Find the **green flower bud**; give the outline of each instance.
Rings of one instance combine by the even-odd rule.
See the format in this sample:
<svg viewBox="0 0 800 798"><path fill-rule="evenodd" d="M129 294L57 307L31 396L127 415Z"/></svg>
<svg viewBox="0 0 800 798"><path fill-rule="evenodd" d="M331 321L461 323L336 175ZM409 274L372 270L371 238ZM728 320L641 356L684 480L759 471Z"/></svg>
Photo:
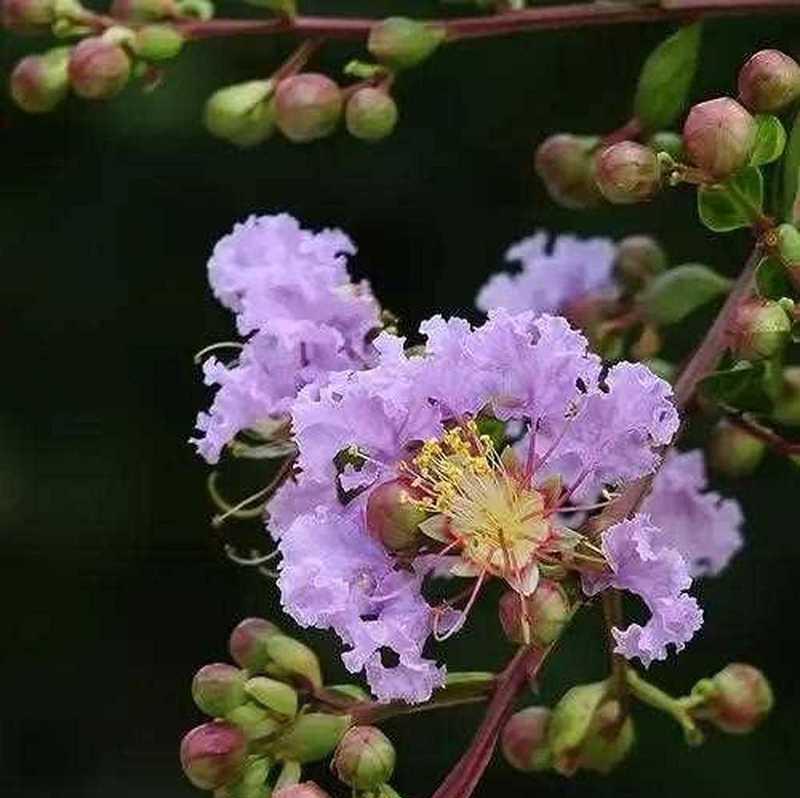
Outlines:
<svg viewBox="0 0 800 798"><path fill-rule="evenodd" d="M411 502L407 486L400 480L392 480L381 485L372 491L367 502L366 519L369 533L391 551L407 551L415 547L421 536L419 525L426 519L427 514Z"/></svg>
<svg viewBox="0 0 800 798"><path fill-rule="evenodd" d="M229 711L225 716L228 721L238 727L249 741L261 740L267 737L271 737L281 729L283 721L277 719L270 711L255 703L249 702L236 707Z"/></svg>
<svg viewBox="0 0 800 798"><path fill-rule="evenodd" d="M398 112L396 104L392 97L384 90L371 87L366 87L355 92L348 100L345 111L345 118L347 129L354 137L367 141L379 141L391 134L395 127L398 117Z"/></svg>
<svg viewBox="0 0 800 798"><path fill-rule="evenodd" d="M635 732L633 722L630 716L622 717L622 707L618 701L611 700L604 703L597 711L590 731L584 741L581 752L579 767L604 774L608 773L627 757L635 741Z"/></svg>
<svg viewBox="0 0 800 798"><path fill-rule="evenodd" d="M299 784L281 788L274 792L272 798L330 798L329 794L319 787L316 783L308 781Z"/></svg>
<svg viewBox="0 0 800 798"><path fill-rule="evenodd" d="M270 760L257 756L248 757L241 775L236 781L215 790L213 798L270 798L270 788L266 783L270 768Z"/></svg>
<svg viewBox="0 0 800 798"><path fill-rule="evenodd" d="M281 634L280 629L270 622L264 619L252 617L243 620L235 627L229 639L229 651L234 661L242 667L252 672L262 671L269 661L269 656L266 649L266 642L270 637Z"/></svg>
<svg viewBox="0 0 800 798"><path fill-rule="evenodd" d="M260 676L249 679L246 683L244 689L248 696L272 712L286 719L291 719L296 715L298 708L298 696L296 691L290 686L284 683L267 677Z"/></svg>
<svg viewBox="0 0 800 798"><path fill-rule="evenodd" d="M747 164L755 142L757 126L752 116L736 101L726 96L692 106L683 128L683 142L685 151L694 164L715 179L722 181L733 175Z"/></svg>
<svg viewBox="0 0 800 798"><path fill-rule="evenodd" d="M717 425L712 433L709 444L709 462L713 469L729 478L737 478L749 475L758 467L766 452L766 444L744 429L727 421L722 420Z"/></svg>
<svg viewBox="0 0 800 798"><path fill-rule="evenodd" d="M781 259L785 265L790 279L797 290L800 291L800 231L793 225L785 223L778 226L776 231L777 239L777 249Z"/></svg>
<svg viewBox="0 0 800 798"><path fill-rule="evenodd" d="M327 690L336 692L346 698L352 699L354 701L359 702L371 700L369 694L359 686L354 684L340 684L338 685L332 685L327 687Z"/></svg>
<svg viewBox="0 0 800 798"><path fill-rule="evenodd" d="M781 111L800 97L800 65L792 58L783 52L773 49L765 49L754 54L745 64L739 73L738 84L739 98L743 105L754 113L775 113Z"/></svg>
<svg viewBox="0 0 800 798"><path fill-rule="evenodd" d="M671 131L658 131L651 136L647 141L647 145L656 153L665 152L676 161L682 160L683 156L683 142L680 135Z"/></svg>
<svg viewBox="0 0 800 798"><path fill-rule="evenodd" d="M277 125L287 138L294 142L301 143L309 142L325 137L334 131L340 119L343 102L340 88L335 82L326 76L318 73L303 73L281 80L277 87L275 99Z"/></svg>
<svg viewBox="0 0 800 798"><path fill-rule="evenodd" d="M270 751L277 758L297 762L301 764L322 760L334 750L351 724L350 716L321 713L308 713L299 716L283 735L271 744Z"/></svg>
<svg viewBox="0 0 800 798"><path fill-rule="evenodd" d="M446 37L446 30L442 27L401 17L392 17L379 22L371 30L368 38L367 49L380 62L394 69L406 69L417 65L429 57L438 47Z"/></svg>
<svg viewBox="0 0 800 798"><path fill-rule="evenodd" d="M676 376L677 372L677 368L674 364L659 358L645 359L644 363L655 375L668 382L672 382Z"/></svg>
<svg viewBox="0 0 800 798"><path fill-rule="evenodd" d="M273 88L271 81L257 80L225 87L213 93L206 103L204 117L205 125L211 134L243 148L255 146L270 137L274 130L275 122L274 102L271 97Z"/></svg>
<svg viewBox="0 0 800 798"><path fill-rule="evenodd" d="M214 721L194 728L183 738L180 750L180 757L183 770L191 782L200 789L213 790L237 779L244 765L247 745L244 735L235 725L221 721Z"/></svg>
<svg viewBox="0 0 800 798"><path fill-rule="evenodd" d="M75 92L83 98L96 100L109 99L121 92L130 78L132 65L129 57L123 47L102 37L90 37L81 41L72 51L68 66L69 78Z"/></svg>
<svg viewBox="0 0 800 798"><path fill-rule="evenodd" d="M565 133L549 136L537 149L535 155L535 169L553 200L564 207L574 209L588 208L597 205L601 197L594 179L594 161L592 155L598 141L595 137L581 137Z"/></svg>
<svg viewBox="0 0 800 798"><path fill-rule="evenodd" d="M0 18L2 26L18 34L40 34L46 32L55 20L55 0L2 0L0 7Z"/></svg>
<svg viewBox="0 0 800 798"><path fill-rule="evenodd" d="M547 739L547 733L551 712L548 708L533 706L511 715L503 730L501 740L502 752L507 762L518 770L526 772L545 770L551 766L551 753Z"/></svg>
<svg viewBox="0 0 800 798"><path fill-rule="evenodd" d="M150 22L179 16L174 0L114 0L111 6L110 13L115 18L123 21L140 22Z"/></svg>
<svg viewBox="0 0 800 798"><path fill-rule="evenodd" d="M617 204L630 204L648 200L658 192L662 184L661 166L655 153L649 148L632 141L623 141L601 150L596 159L595 179L602 194L610 201Z"/></svg>
<svg viewBox="0 0 800 798"><path fill-rule="evenodd" d="M800 426L800 366L791 366L784 369L783 376L783 384L778 398L775 404L774 415L775 420L782 424L789 426Z"/></svg>
<svg viewBox="0 0 800 798"><path fill-rule="evenodd" d="M280 678L296 679L302 682L308 682L315 687L321 687L323 683L319 661L314 651L302 643L287 636L281 635L272 635L265 642L265 649L269 657L269 662L266 667L266 671L271 675Z"/></svg>
<svg viewBox="0 0 800 798"><path fill-rule="evenodd" d="M381 730L372 726L357 726L349 729L339 743L332 761L332 769L340 780L356 790L372 790L390 779L394 770L396 758L395 749L391 742Z"/></svg>
<svg viewBox="0 0 800 798"><path fill-rule="evenodd" d="M744 360L753 361L769 358L778 353L788 341L791 329L790 319L779 303L768 299L753 297L739 305L731 320L728 330L730 347L736 356Z"/></svg>
<svg viewBox="0 0 800 798"><path fill-rule="evenodd" d="M244 703L246 699L245 688L245 674L234 666L223 663L213 663L205 666L198 670L193 680L192 687L192 697L199 709L212 717L222 717L236 707Z"/></svg>
<svg viewBox="0 0 800 798"><path fill-rule="evenodd" d="M13 100L21 108L29 113L45 113L54 109L66 96L68 89L68 66L70 50L67 46L53 49L42 55L30 55L19 61L12 72L10 79L10 89Z"/></svg>
<svg viewBox="0 0 800 798"><path fill-rule="evenodd" d="M769 683L761 671L747 664L734 663L727 666L712 679L713 687L701 715L726 733L743 734L750 732L759 725L771 710L774 702L773 692Z"/></svg>
<svg viewBox="0 0 800 798"><path fill-rule="evenodd" d="M615 264L615 270L618 277L632 291L637 291L651 281L653 277L664 271L667 265L667 257L662 247L653 238L643 235L633 235L623 239L618 243Z"/></svg>
<svg viewBox="0 0 800 798"><path fill-rule="evenodd" d="M561 585L551 580L541 580L533 594L525 598L513 591L506 592L501 598L499 604L499 615L502 627L508 639L519 644L532 643L542 647L554 642L561 634L570 616L570 604L568 596Z"/></svg>
<svg viewBox="0 0 800 798"><path fill-rule="evenodd" d="M170 25L148 25L137 30L132 45L134 52L140 57L149 61L157 61L168 60L178 55L184 45L184 38L180 31Z"/></svg>

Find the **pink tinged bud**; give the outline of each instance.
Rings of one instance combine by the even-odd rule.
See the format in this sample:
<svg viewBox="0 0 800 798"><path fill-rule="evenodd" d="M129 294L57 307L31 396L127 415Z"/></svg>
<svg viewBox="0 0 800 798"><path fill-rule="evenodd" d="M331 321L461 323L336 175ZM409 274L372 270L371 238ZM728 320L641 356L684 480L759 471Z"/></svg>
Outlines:
<svg viewBox="0 0 800 798"><path fill-rule="evenodd" d="M337 125L341 116L343 101L339 86L327 76L316 73L304 73L284 79L278 84L275 97L276 120L279 128L290 141L301 143L308 142L322 138L333 132Z"/></svg>
<svg viewBox="0 0 800 798"><path fill-rule="evenodd" d="M114 0L110 11L111 15L120 20L138 22L151 22L177 16L177 10L174 0Z"/></svg>
<svg viewBox="0 0 800 798"><path fill-rule="evenodd" d="M634 235L622 239L618 244L615 265L615 270L618 276L630 290L639 290L667 267L667 257L662 247L653 238L643 235Z"/></svg>
<svg viewBox="0 0 800 798"><path fill-rule="evenodd" d="M118 94L128 82L131 72L131 60L123 47L99 37L93 37L82 40L73 50L69 62L69 78L75 92L82 97L88 99L108 99Z"/></svg>
<svg viewBox="0 0 800 798"><path fill-rule="evenodd" d="M595 178L600 191L609 201L619 204L630 204L648 200L658 192L662 183L661 167L655 153L649 148L632 141L623 141L602 150L597 157Z"/></svg>
<svg viewBox="0 0 800 798"><path fill-rule="evenodd" d="M532 643L539 646L546 646L558 639L570 616L570 603L565 591L558 583L551 580L541 580L533 594L523 598L516 592L508 591L501 598L499 604L499 617L506 637L513 642L521 644Z"/></svg>
<svg viewBox="0 0 800 798"><path fill-rule="evenodd" d="M281 788L274 792L272 798L330 798L329 794L313 782L310 781Z"/></svg>
<svg viewBox="0 0 800 798"><path fill-rule="evenodd" d="M252 672L263 670L270 658L266 646L266 642L270 637L281 634L279 628L270 622L263 619L254 617L245 619L236 626L229 639L229 651L234 661L242 667Z"/></svg>
<svg viewBox="0 0 800 798"><path fill-rule="evenodd" d="M236 707L244 703L246 699L245 686L246 677L244 673L234 666L223 663L215 663L204 666L195 674L192 685L192 697L199 709L212 717L222 717Z"/></svg>
<svg viewBox="0 0 800 798"><path fill-rule="evenodd" d="M800 97L800 65L792 58L779 50L767 49L755 53L745 64L740 71L738 81L739 98L744 106L754 113L774 113L780 111Z"/></svg>
<svg viewBox="0 0 800 798"><path fill-rule="evenodd" d="M368 499L366 513L367 526L369 533L391 551L407 551L415 547L421 535L419 524L426 520L427 514L411 502L407 487L399 479L382 484L372 491Z"/></svg>
<svg viewBox="0 0 800 798"><path fill-rule="evenodd" d="M709 461L712 468L718 472L730 478L737 478L746 476L754 472L762 460L766 452L766 444L746 430L727 421L721 421L715 428L712 433L709 444Z"/></svg>
<svg viewBox="0 0 800 798"><path fill-rule="evenodd" d="M390 779L394 771L396 756L394 747L391 742L381 730L372 726L359 726L352 728L344 735L337 748L332 761L332 769L340 780L356 790L372 790Z"/></svg>
<svg viewBox="0 0 800 798"><path fill-rule="evenodd" d="M10 78L10 90L13 100L22 109L30 113L45 113L54 109L66 96L68 89L68 74L69 48L63 47L54 49L42 55L33 55L23 58L15 67Z"/></svg>
<svg viewBox="0 0 800 798"><path fill-rule="evenodd" d="M0 0L2 4L0 9L1 13L2 26L18 34L38 34L46 32L55 20L55 0Z"/></svg>
<svg viewBox="0 0 800 798"><path fill-rule="evenodd" d="M744 360L754 361L769 358L778 353L790 339L791 321L780 304L772 300L754 297L739 305L731 321L729 328L729 343L734 354Z"/></svg>
<svg viewBox="0 0 800 798"><path fill-rule="evenodd" d="M755 142L757 126L752 116L736 101L727 97L722 97L693 106L684 124L683 133L684 149L693 163L713 178L722 181L733 175L747 164Z"/></svg>
<svg viewBox="0 0 800 798"><path fill-rule="evenodd" d="M564 207L575 209L587 208L598 204L601 198L594 179L594 164L592 155L598 140L593 137L581 137L563 133L550 136L537 149L535 155L535 169L553 200Z"/></svg>
<svg viewBox="0 0 800 798"><path fill-rule="evenodd" d="M550 710L544 707L530 707L513 715L504 727L501 740L502 752L507 762L517 770L527 772L544 770L550 766L551 753L547 740L547 730L551 714Z"/></svg>
<svg viewBox="0 0 800 798"><path fill-rule="evenodd" d="M215 721L193 728L183 739L180 750L180 757L183 770L191 782L200 789L213 790L237 779L245 762L247 744L244 735L237 727L223 721Z"/></svg>
<svg viewBox="0 0 800 798"><path fill-rule="evenodd" d="M396 104L392 97L381 89L369 87L356 91L348 101L345 110L345 118L347 129L354 137L370 142L382 140L392 133L398 120L398 112Z"/></svg>
<svg viewBox="0 0 800 798"><path fill-rule="evenodd" d="M769 683L761 671L747 664L733 662L711 679L714 688L709 697L703 716L727 733L742 734L750 732L757 727L771 710L774 702L773 692Z"/></svg>

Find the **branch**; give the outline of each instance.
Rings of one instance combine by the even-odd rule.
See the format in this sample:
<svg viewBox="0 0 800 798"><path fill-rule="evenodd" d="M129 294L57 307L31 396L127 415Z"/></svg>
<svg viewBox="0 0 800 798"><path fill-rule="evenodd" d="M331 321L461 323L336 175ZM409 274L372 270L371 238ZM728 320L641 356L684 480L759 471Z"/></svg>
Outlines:
<svg viewBox="0 0 800 798"><path fill-rule="evenodd" d="M800 455L800 442L795 442L789 441L745 415L731 415L728 420L736 426L746 431L754 437L768 445L773 451L780 455L790 457Z"/></svg>

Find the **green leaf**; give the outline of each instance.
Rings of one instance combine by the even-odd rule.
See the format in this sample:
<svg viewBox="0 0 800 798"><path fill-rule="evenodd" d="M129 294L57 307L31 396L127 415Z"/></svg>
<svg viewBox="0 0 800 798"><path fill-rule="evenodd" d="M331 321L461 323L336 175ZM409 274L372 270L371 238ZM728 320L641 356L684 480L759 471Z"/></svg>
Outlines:
<svg viewBox="0 0 800 798"><path fill-rule="evenodd" d="M778 159L783 152L786 145L787 136L781 121L775 116L767 114L762 114L755 117L757 127L754 146L750 159L750 165L757 166L770 163Z"/></svg>
<svg viewBox="0 0 800 798"><path fill-rule="evenodd" d="M647 58L640 75L634 102L634 113L646 129L652 131L668 127L681 115L688 103L688 96L697 66L701 40L701 23L696 23L682 28L661 43Z"/></svg>
<svg viewBox="0 0 800 798"><path fill-rule="evenodd" d="M725 183L712 186L701 186L698 191L698 211L701 221L714 232L726 232L751 225L754 221L753 216L762 210L764 189L763 176L757 167L751 166L746 168Z"/></svg>
<svg viewBox="0 0 800 798"><path fill-rule="evenodd" d="M753 363L739 363L730 369L714 372L700 382L700 391L705 397L727 407L742 411L769 413L773 406L773 392L771 384L771 371L767 362Z"/></svg>
<svg viewBox="0 0 800 798"><path fill-rule="evenodd" d="M757 268L756 275L756 281L759 294L764 298L777 300L790 295L793 291L784 265L778 258L767 256L762 259Z"/></svg>
<svg viewBox="0 0 800 798"><path fill-rule="evenodd" d="M800 112L798 112L789 134L783 161L783 168L781 216L782 220L791 222L796 224L800 223L800 197L797 190L800 185Z"/></svg>
<svg viewBox="0 0 800 798"><path fill-rule="evenodd" d="M647 317L656 324L665 325L677 323L701 306L728 291L732 282L702 264L683 264L663 273L650 283L641 296L641 300Z"/></svg>

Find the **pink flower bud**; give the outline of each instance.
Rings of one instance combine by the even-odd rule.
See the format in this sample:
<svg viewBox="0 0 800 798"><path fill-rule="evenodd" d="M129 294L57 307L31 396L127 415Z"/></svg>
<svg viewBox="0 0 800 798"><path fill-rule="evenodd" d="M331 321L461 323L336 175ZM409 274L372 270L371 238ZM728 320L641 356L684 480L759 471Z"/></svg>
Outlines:
<svg viewBox="0 0 800 798"><path fill-rule="evenodd" d="M276 120L279 128L290 141L301 143L323 138L333 132L339 121L343 104L341 92L337 84L325 75L314 73L303 73L282 80L277 86L275 98Z"/></svg>
<svg viewBox="0 0 800 798"><path fill-rule="evenodd" d="M501 740L502 751L506 761L518 770L526 772L543 770L550 766L551 753L547 740L547 731L551 715L549 708L533 706L518 712L511 717L504 727Z"/></svg>
<svg viewBox="0 0 800 798"><path fill-rule="evenodd" d="M413 548L419 540L421 533L418 525L426 519L426 512L412 504L407 486L400 479L381 484L371 492L367 504L366 514L367 528L370 534L391 551L406 551Z"/></svg>
<svg viewBox="0 0 800 798"><path fill-rule="evenodd" d="M232 657L241 667L253 672L262 670L271 659L265 645L270 637L281 634L280 629L267 620L253 617L245 619L236 626L229 639L229 651Z"/></svg>
<svg viewBox="0 0 800 798"><path fill-rule="evenodd" d="M10 89L12 98L19 107L30 113L45 113L54 109L65 97L69 87L67 70L70 48L63 47L54 49L42 55L31 55L24 58L15 66L10 78Z"/></svg>
<svg viewBox="0 0 800 798"><path fill-rule="evenodd" d="M114 0L111 6L110 12L112 16L119 20L137 22L150 22L178 16L178 12L174 0Z"/></svg>
<svg viewBox="0 0 800 798"><path fill-rule="evenodd" d="M330 798L329 794L312 781L302 782L302 783L281 788L275 791L272 798Z"/></svg>
<svg viewBox="0 0 800 798"><path fill-rule="evenodd" d="M192 685L192 697L199 709L212 717L222 717L236 707L244 703L246 699L245 688L246 677L243 672L234 666L223 663L215 663L204 666L195 674Z"/></svg>
<svg viewBox="0 0 800 798"><path fill-rule="evenodd" d="M394 100L386 91L371 87L366 87L355 92L347 103L345 111L345 118L348 131L357 138L367 141L377 141L389 136L394 129L398 118L398 111Z"/></svg>
<svg viewBox="0 0 800 798"><path fill-rule="evenodd" d="M685 151L694 164L712 177L721 181L726 179L744 167L747 163L755 142L756 126L754 119L739 103L728 97L722 97L692 106L683 128L683 141Z"/></svg>
<svg viewBox="0 0 800 798"><path fill-rule="evenodd" d="M550 136L537 149L535 155L535 169L553 200L564 207L575 209L592 207L600 202L600 195L594 180L594 167L592 155L598 139L591 137L581 137L570 134L563 133Z"/></svg>
<svg viewBox="0 0 800 798"><path fill-rule="evenodd" d="M128 82L131 71L131 61L123 47L101 37L90 37L82 41L73 49L69 64L69 78L75 92L86 99L108 99L119 93Z"/></svg>
<svg viewBox="0 0 800 798"><path fill-rule="evenodd" d="M372 726L357 726L348 730L340 742L333 757L332 768L340 780L356 790L372 790L390 779L394 770L396 758L395 749L391 742L381 730Z"/></svg>
<svg viewBox="0 0 800 798"><path fill-rule="evenodd" d="M516 592L508 591L501 598L499 604L499 617L506 637L513 642L521 644L530 642L540 646L547 646L559 637L570 615L570 603L565 591L558 583L551 580L541 580L533 594L525 598Z"/></svg>
<svg viewBox="0 0 800 798"><path fill-rule="evenodd" d="M632 141L623 141L602 150L596 158L596 171L595 178L600 191L609 201L619 204L630 204L645 201L655 195L661 186L661 167L655 153L649 148Z"/></svg>
<svg viewBox="0 0 800 798"><path fill-rule="evenodd" d="M711 680L714 686L702 715L723 731L734 734L742 734L750 732L760 724L772 708L774 701L773 693L769 683L761 671L747 664L734 663L727 666Z"/></svg>
<svg viewBox="0 0 800 798"><path fill-rule="evenodd" d="M0 18L4 27L18 34L39 34L47 31L55 19L55 0L0 0Z"/></svg>
<svg viewBox="0 0 800 798"><path fill-rule="evenodd" d="M745 64L740 71L738 81L739 98L743 105L754 113L774 113L780 111L800 97L800 65L792 58L783 52L772 49L765 49L754 54Z"/></svg>
<svg viewBox="0 0 800 798"><path fill-rule="evenodd" d="M238 728L226 722L215 721L193 728L183 739L180 750L180 757L183 770L191 782L200 789L213 790L236 779L244 765L247 745L244 735Z"/></svg>
<svg viewBox="0 0 800 798"><path fill-rule="evenodd" d="M737 478L749 475L758 467L766 452L766 445L746 430L727 421L722 420L717 425L712 433L709 443L709 462L713 469L729 478Z"/></svg>
<svg viewBox="0 0 800 798"><path fill-rule="evenodd" d="M779 352L788 341L791 329L790 319L779 303L768 299L754 297L740 304L732 318L728 329L730 346L735 355L744 360L755 361L771 357Z"/></svg>
<svg viewBox="0 0 800 798"><path fill-rule="evenodd" d="M631 290L639 290L667 267L667 257L662 247L653 238L643 235L634 235L622 239L618 244L615 265L615 271L619 278Z"/></svg>

